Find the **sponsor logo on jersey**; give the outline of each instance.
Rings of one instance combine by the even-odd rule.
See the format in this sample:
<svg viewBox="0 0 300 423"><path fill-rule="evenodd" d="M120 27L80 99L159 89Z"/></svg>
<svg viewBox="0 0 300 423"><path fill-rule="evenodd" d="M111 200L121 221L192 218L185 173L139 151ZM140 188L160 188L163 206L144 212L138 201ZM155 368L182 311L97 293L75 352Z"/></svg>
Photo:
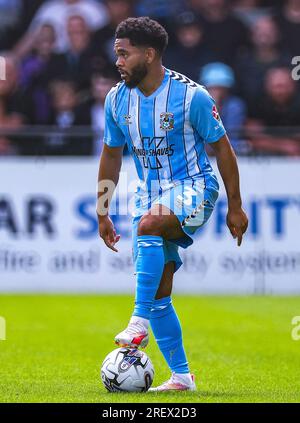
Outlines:
<svg viewBox="0 0 300 423"><path fill-rule="evenodd" d="M174 114L169 112L164 112L160 114L160 129L167 131L169 131L173 129L174 127Z"/></svg>
<svg viewBox="0 0 300 423"><path fill-rule="evenodd" d="M174 153L174 144L169 145L167 142L165 137L144 137L141 139L143 148L138 148L134 146L132 148L132 152L138 157L142 157L143 164L144 168L157 169L162 169L162 164L160 160L160 156L172 156Z"/></svg>

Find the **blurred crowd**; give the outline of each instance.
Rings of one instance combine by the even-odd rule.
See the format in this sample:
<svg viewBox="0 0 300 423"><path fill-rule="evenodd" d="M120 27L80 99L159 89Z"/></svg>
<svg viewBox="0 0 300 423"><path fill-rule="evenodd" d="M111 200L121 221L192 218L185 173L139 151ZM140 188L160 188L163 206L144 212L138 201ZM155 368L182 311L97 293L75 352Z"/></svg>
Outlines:
<svg viewBox="0 0 300 423"><path fill-rule="evenodd" d="M103 107L105 97L110 88L120 79L116 70L113 46L115 29L120 22L130 16L150 16L164 25L169 34L169 44L163 63L167 67L175 70L206 86L216 101L221 116L235 150L239 155L266 154L300 156L300 82L297 78L296 65L300 63L300 46L300 0L94 0L0 0L0 56L5 59L5 80L0 77L0 155L97 155L101 152L104 121Z"/></svg>

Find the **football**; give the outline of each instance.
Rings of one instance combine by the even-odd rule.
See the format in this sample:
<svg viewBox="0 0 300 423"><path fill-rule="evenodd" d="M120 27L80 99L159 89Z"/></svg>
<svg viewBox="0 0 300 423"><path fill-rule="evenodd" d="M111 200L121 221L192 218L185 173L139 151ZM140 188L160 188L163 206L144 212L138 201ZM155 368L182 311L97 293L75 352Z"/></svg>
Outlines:
<svg viewBox="0 0 300 423"><path fill-rule="evenodd" d="M109 353L104 360L101 367L101 379L106 389L111 392L146 392L150 387L153 381L154 373L154 369L150 359L145 352L143 352L137 349L123 348L118 348Z"/></svg>

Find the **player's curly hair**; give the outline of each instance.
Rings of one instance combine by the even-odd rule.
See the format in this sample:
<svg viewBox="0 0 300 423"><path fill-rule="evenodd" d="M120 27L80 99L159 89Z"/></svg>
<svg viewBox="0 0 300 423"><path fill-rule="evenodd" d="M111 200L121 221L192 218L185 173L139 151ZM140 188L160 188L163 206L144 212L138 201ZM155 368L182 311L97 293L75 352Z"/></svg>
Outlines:
<svg viewBox="0 0 300 423"><path fill-rule="evenodd" d="M115 38L128 38L133 46L145 46L154 48L158 52L160 56L162 56L168 44L168 35L166 31L157 21L153 20L148 17L139 17L137 18L128 18L120 23L117 28L115 34Z"/></svg>

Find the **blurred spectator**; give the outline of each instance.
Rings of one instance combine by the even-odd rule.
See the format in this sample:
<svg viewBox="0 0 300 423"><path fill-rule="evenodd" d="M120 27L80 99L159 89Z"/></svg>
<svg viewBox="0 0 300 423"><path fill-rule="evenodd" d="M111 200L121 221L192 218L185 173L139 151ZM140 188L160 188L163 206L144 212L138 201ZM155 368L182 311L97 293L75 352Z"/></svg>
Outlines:
<svg viewBox="0 0 300 423"><path fill-rule="evenodd" d="M83 118L92 128L95 134L93 149L93 154L97 156L99 155L102 149L102 143L104 128L105 117L104 112L104 107L105 97L114 84L115 85L119 77L115 71L108 68L107 70L101 73L93 73L91 80L91 97L79 107L79 113Z"/></svg>
<svg viewBox="0 0 300 423"><path fill-rule="evenodd" d="M56 126L57 130L53 133L46 136L42 147L39 152L42 154L53 155L89 155L92 151L92 142L90 137L80 137L72 136L69 130L76 126L88 125L89 123L79 111L78 106L79 100L75 86L72 81L64 80L57 80L52 83L50 88L53 110L50 124Z"/></svg>
<svg viewBox="0 0 300 423"><path fill-rule="evenodd" d="M186 10L186 1L184 0L138 0L136 8L136 16L148 16L160 22L166 29L169 35L169 38L172 39L172 23L174 17Z"/></svg>
<svg viewBox="0 0 300 423"><path fill-rule="evenodd" d="M51 94L53 110L52 122L51 123L61 128L68 128L74 124L76 119L75 109L78 103L78 99L75 87L71 81L58 80L51 83Z"/></svg>
<svg viewBox="0 0 300 423"><path fill-rule="evenodd" d="M197 81L199 74L200 68L206 64L214 60L214 56L211 54L203 41L203 28L199 18L190 10L179 15L175 21L175 31L176 43L168 47L165 55L164 56L164 64L169 67L189 77L193 80Z"/></svg>
<svg viewBox="0 0 300 423"><path fill-rule="evenodd" d="M200 81L207 89L216 102L217 109L223 122L230 139L232 145L238 154L245 154L249 152L249 145L245 140L241 139L241 135L247 116L246 106L243 100L236 96L232 95L231 91L235 83L235 79L233 71L228 65L218 62L207 64L202 70L200 77Z"/></svg>
<svg viewBox="0 0 300 423"><path fill-rule="evenodd" d="M163 1L159 0L139 0L136 7L136 11L139 16L148 16L155 19L155 18L160 19L160 18L167 19L171 16L175 16L179 13L183 12L185 7L185 0L167 0Z"/></svg>
<svg viewBox="0 0 300 423"><path fill-rule="evenodd" d="M281 6L284 2L286 0L261 0L261 6L264 7L277 7Z"/></svg>
<svg viewBox="0 0 300 423"><path fill-rule="evenodd" d="M273 68L268 71L265 78L265 89L257 105L255 119L248 123L248 128L255 132L255 136L252 142L256 150L261 153L274 154L300 155L300 98L297 93L296 82L292 79L290 70L287 68Z"/></svg>
<svg viewBox="0 0 300 423"><path fill-rule="evenodd" d="M252 27L260 17L269 16L272 12L272 7L264 7L263 4L264 2L261 0L236 0L233 6L234 14L242 20L247 26Z"/></svg>
<svg viewBox="0 0 300 423"><path fill-rule="evenodd" d="M249 113L252 114L252 110L256 108L257 99L259 98L263 89L265 74L272 67L287 65L290 63L289 56L285 51L281 51L280 47L280 36L278 28L274 20L270 17L264 17L257 20L256 24L253 26L251 36L252 44L252 48L241 55L237 60L235 69L238 76L238 91L247 102L249 109Z"/></svg>
<svg viewBox="0 0 300 423"><path fill-rule="evenodd" d="M2 53L1 56L5 58L5 68L6 80L0 80L0 126L1 130L16 130L22 127L23 124L26 123L26 111L28 107L25 103L25 98L18 89L19 70L14 58L6 54ZM16 153L18 150L15 137L9 136L0 133L0 155L7 155Z"/></svg>
<svg viewBox="0 0 300 423"><path fill-rule="evenodd" d="M0 50L10 50L13 46L23 34L28 27L35 12L40 5L40 0L0 0Z"/></svg>
<svg viewBox="0 0 300 423"><path fill-rule="evenodd" d="M300 35L300 0L287 0L283 2L283 6L278 14L277 19L278 24L281 30L283 43L284 47L291 53L291 57L300 55L299 43Z"/></svg>
<svg viewBox="0 0 300 423"><path fill-rule="evenodd" d="M15 32L15 28L18 27L20 20L22 16L22 0L2 0L0 3L0 49L5 49L9 47L12 41L16 36Z"/></svg>
<svg viewBox="0 0 300 423"><path fill-rule="evenodd" d="M55 33L53 27L50 25L46 24L41 26L37 39L32 52L26 57L24 59L21 65L20 80L20 85L27 95L31 97L32 101L32 107L30 111L30 122L37 124L47 124L49 120L50 108L50 101L48 93L48 86L51 76L49 73L49 64L53 55L53 50L55 42Z"/></svg>
<svg viewBox="0 0 300 423"><path fill-rule="evenodd" d="M114 46L115 30L120 22L126 19L130 16L133 16L133 8L134 0L106 0L106 5L109 17L109 21L107 25L100 29L95 32L93 39L93 47L96 52L104 52L109 59L111 64L115 64L116 58L115 59Z"/></svg>
<svg viewBox="0 0 300 423"><path fill-rule="evenodd" d="M208 48L215 56L217 60L231 65L239 51L240 51L248 45L248 31L246 26L236 17L232 14L229 6L230 4L228 0L190 0L189 4L196 14L200 12L204 20L204 25L205 41Z"/></svg>
<svg viewBox="0 0 300 423"><path fill-rule="evenodd" d="M299 56L298 41L300 34L300 0L85 0L0 0L0 49L9 47L20 41L15 47L18 56L7 53L7 81L0 81L0 126L15 131L0 135L0 154L33 154L40 152L47 154L93 154L99 154L102 147L100 134L103 130L103 105L105 93L119 78L115 71L115 57L113 47L115 30L118 24L129 16L148 15L165 25L169 33L170 43L164 58L164 65L184 74L197 81L202 68L202 81L215 99L220 113L236 151L241 155L250 150L241 135L248 114L247 126L260 137L252 143L258 152L274 154L299 154L298 131L300 105L296 90L298 84L292 80L288 70L293 55ZM44 140L42 136L19 138L24 124L57 125L59 129ZM90 125L96 134L93 141L92 132L83 139L71 136L74 126L79 134L81 125ZM236 81L232 70L228 65L235 68ZM275 128L275 132L269 129L270 125Z"/></svg>
<svg viewBox="0 0 300 423"><path fill-rule="evenodd" d="M67 22L69 17L74 15L81 16L87 24L88 27L92 32L104 26L108 20L106 9L103 5L95 0L50 0L41 5L33 19L28 31L15 48L15 54L22 57L28 53L31 49L41 25L45 24L50 24L54 27L56 35L56 44L55 48L57 52L65 52L69 47L69 43L67 31Z"/></svg>
<svg viewBox="0 0 300 423"><path fill-rule="evenodd" d="M90 77L94 68L103 69L107 63L107 59L99 54L97 56L92 47L91 40L91 33L83 17L79 16L71 16L67 22L67 31L69 39L69 43L70 47L66 53L54 55L51 60L48 66L48 72L52 77L52 79L61 78L69 79L73 81L79 90L88 89L90 84Z"/></svg>

